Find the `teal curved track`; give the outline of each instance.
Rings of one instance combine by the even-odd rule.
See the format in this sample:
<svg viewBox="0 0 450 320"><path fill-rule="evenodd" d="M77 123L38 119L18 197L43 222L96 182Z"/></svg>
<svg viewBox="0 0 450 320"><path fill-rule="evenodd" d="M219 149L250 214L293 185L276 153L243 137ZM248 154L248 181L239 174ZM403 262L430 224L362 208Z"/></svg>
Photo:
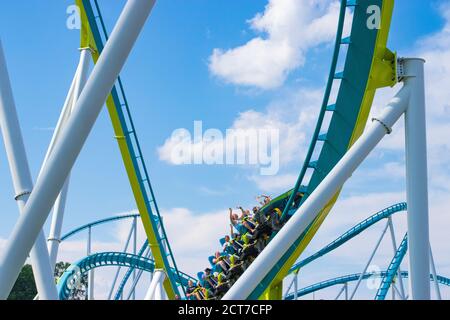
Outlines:
<svg viewBox="0 0 450 320"><path fill-rule="evenodd" d="M290 269L289 273L294 273L298 272L301 268L319 258L336 249L345 243L358 235L364 231L378 222L391 216L396 213L404 211L407 209L407 204L403 202L404 203L399 203L384 209L371 216L353 227L347 231L342 235L327 245L316 253L304 259L297 263Z"/></svg>
<svg viewBox="0 0 450 320"><path fill-rule="evenodd" d="M140 256L127 253L117 252L105 252L101 253L97 253L84 258L73 264L66 270L58 281L57 288L60 300L67 300L72 289L72 283L90 270L102 267L113 266L130 267L149 272L153 272L155 268L154 260ZM189 279L195 281L195 278L174 269L170 269L172 273L179 272L180 276L176 278L180 280L179 285L186 286Z"/></svg>
<svg viewBox="0 0 450 320"><path fill-rule="evenodd" d="M116 216L112 217L98 220L91 223L86 224L72 230L66 233L61 237L60 241L63 241L85 230L93 227L111 222L113 222L128 219L136 218L140 218L140 214L127 214L125 215Z"/></svg>
<svg viewBox="0 0 450 320"><path fill-rule="evenodd" d="M387 294L391 285L395 278L400 267L402 261L407 251L408 246L407 239L407 235L406 233L391 262L376 294L375 300L385 300Z"/></svg>
<svg viewBox="0 0 450 320"><path fill-rule="evenodd" d="M356 273L354 274L347 275L340 277L334 278L314 284L298 290L296 296L300 297L334 286L339 285L343 285L350 282L358 281L361 276L361 273ZM372 277L383 278L388 274L388 271L384 271L380 272L365 273L361 279L366 280ZM439 284L447 286L450 286L450 280L449 278L438 275L437 278ZM293 293L286 296L284 300L295 300L295 294ZM401 274L403 278L408 278L408 272L402 270ZM430 274L430 280L433 280L433 276Z"/></svg>

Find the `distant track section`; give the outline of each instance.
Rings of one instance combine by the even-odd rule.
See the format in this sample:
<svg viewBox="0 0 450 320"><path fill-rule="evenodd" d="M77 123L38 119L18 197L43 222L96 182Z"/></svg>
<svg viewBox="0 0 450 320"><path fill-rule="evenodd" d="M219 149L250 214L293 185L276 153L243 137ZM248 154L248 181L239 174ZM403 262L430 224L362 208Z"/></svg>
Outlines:
<svg viewBox="0 0 450 320"><path fill-rule="evenodd" d="M340 277L334 278L314 284L298 290L297 293L297 297L301 297L336 285L343 285L350 282L358 281L361 276L361 273L352 274ZM372 277L381 278L385 277L388 272L383 270L382 272L378 272L366 273L361 279L366 280ZM446 286L450 286L450 279L446 277L438 275L437 277L438 283ZM289 294L284 300L294 300L295 294ZM401 274L403 278L408 278L408 272L403 270ZM433 276L430 274L430 280L433 281Z"/></svg>
<svg viewBox="0 0 450 320"><path fill-rule="evenodd" d="M316 253L295 264L290 270L289 273L293 273L298 272L301 268L315 260L336 249L348 241L352 239L364 231L378 222L391 216L396 213L404 211L407 209L407 205L404 201L403 203L399 203L384 209L376 213L353 227L347 231L345 233Z"/></svg>
<svg viewBox="0 0 450 320"><path fill-rule="evenodd" d="M64 272L58 282L57 287L60 300L67 300L70 295L74 283L90 270L102 267L111 266L131 267L148 272L153 272L155 269L155 260L128 253L116 252L104 252L102 253L97 253L84 258L73 264ZM189 279L195 281L196 279L183 272L178 271L180 275L179 280L180 278L180 285L186 286ZM178 272L172 269L168 272Z"/></svg>

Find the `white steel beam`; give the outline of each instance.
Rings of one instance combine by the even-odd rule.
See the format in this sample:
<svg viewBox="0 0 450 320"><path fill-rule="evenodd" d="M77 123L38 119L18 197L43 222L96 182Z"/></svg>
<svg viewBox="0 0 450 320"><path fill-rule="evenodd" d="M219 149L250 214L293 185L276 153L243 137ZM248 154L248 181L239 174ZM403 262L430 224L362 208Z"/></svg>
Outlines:
<svg viewBox="0 0 450 320"><path fill-rule="evenodd" d="M32 180L25 149L10 82L5 58L2 45L0 39L0 124L16 196L15 197L21 215L33 188ZM53 269L51 266L47 250L44 232L40 227L37 231L37 237L36 242L31 250L30 255L32 267L38 293L43 299L54 300L58 299L57 291L55 286ZM19 264L19 271L21 266Z"/></svg>
<svg viewBox="0 0 450 320"><path fill-rule="evenodd" d="M430 273L429 256L429 236L427 158L426 129L425 100L424 71L424 59L405 59L402 61L405 71L405 85L411 87L411 95L408 107L405 114L405 138L406 160L406 181L407 201L408 205L407 212L408 238L410 293L413 300L426 300L430 299L430 284L429 277Z"/></svg>

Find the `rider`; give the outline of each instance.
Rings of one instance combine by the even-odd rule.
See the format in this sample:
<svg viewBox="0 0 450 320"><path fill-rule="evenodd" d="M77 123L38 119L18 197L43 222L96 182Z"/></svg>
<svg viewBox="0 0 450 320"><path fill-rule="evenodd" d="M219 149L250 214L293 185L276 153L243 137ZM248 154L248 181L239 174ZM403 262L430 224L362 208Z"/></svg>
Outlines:
<svg viewBox="0 0 450 320"><path fill-rule="evenodd" d="M242 210L243 212L243 216L242 214L241 219L236 213L235 215L230 207L229 209L229 216L232 226L242 235L248 232L253 233L254 231L254 226L252 227L249 222L245 220L244 210Z"/></svg>
<svg viewBox="0 0 450 320"><path fill-rule="evenodd" d="M262 196L257 196L256 198L260 203L263 207L264 206L268 204L272 201L271 197L266 195L260 195ZM262 199L262 201L259 200Z"/></svg>
<svg viewBox="0 0 450 320"><path fill-rule="evenodd" d="M190 300L202 300L200 294L198 290L198 286L194 284L195 283L191 280L188 280L188 286L186 290L186 297Z"/></svg>

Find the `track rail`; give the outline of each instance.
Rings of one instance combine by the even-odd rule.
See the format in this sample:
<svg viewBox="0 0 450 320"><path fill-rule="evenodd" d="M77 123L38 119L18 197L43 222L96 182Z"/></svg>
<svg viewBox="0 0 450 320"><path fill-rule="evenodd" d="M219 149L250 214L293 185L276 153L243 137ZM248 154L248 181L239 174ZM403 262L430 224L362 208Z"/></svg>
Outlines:
<svg viewBox="0 0 450 320"><path fill-rule="evenodd" d="M62 236L60 240L63 241L85 230L93 227L111 222L113 222L128 219L137 218L141 216L138 214L127 214L125 215L120 215L98 220L81 226L70 231L66 233Z"/></svg>
<svg viewBox="0 0 450 320"><path fill-rule="evenodd" d="M119 300L122 295L124 289L126 284L133 272L136 268L135 266L130 266L121 281L114 297L114 300ZM137 255L141 258L143 256L145 251L148 247L148 240L146 240L139 251Z"/></svg>
<svg viewBox="0 0 450 320"><path fill-rule="evenodd" d="M352 282L358 281L361 276L361 273L355 273L357 274L352 274L330 279L302 288L297 291L297 297L301 297L336 285L343 285L347 283ZM387 275L388 271L384 271L380 272L365 273L361 279L366 280L372 277L383 278ZM438 275L437 277L438 283L446 286L450 286L450 278ZM286 296L285 300L295 300L295 294L293 293ZM402 271L401 276L404 278L408 278L408 271ZM430 281L433 281L433 277L434 276L430 275Z"/></svg>
<svg viewBox="0 0 450 320"><path fill-rule="evenodd" d="M131 267L148 272L152 272L156 269L155 261L152 259L128 253L116 252L105 252L101 253L97 253L84 258L71 265L62 275L58 282L57 287L60 300L66 300L70 295L74 283L90 270L102 267L112 266ZM178 272L181 276L176 278L180 281L179 285L186 286L189 279L195 281L195 279L187 274L170 268L169 272L173 273Z"/></svg>
<svg viewBox="0 0 450 320"><path fill-rule="evenodd" d="M407 251L408 247L407 239L407 235L406 233L390 264L385 275L384 276L375 297L375 300L384 300L394 279L397 274L400 267L402 261Z"/></svg>
<svg viewBox="0 0 450 320"><path fill-rule="evenodd" d="M336 249L348 241L352 239L364 231L378 222L391 216L396 213L404 211L408 208L405 202L399 203L384 209L376 213L353 227L347 231L342 235L336 239L314 254L302 260L294 265L289 271L289 273L297 273L303 267L328 253Z"/></svg>

